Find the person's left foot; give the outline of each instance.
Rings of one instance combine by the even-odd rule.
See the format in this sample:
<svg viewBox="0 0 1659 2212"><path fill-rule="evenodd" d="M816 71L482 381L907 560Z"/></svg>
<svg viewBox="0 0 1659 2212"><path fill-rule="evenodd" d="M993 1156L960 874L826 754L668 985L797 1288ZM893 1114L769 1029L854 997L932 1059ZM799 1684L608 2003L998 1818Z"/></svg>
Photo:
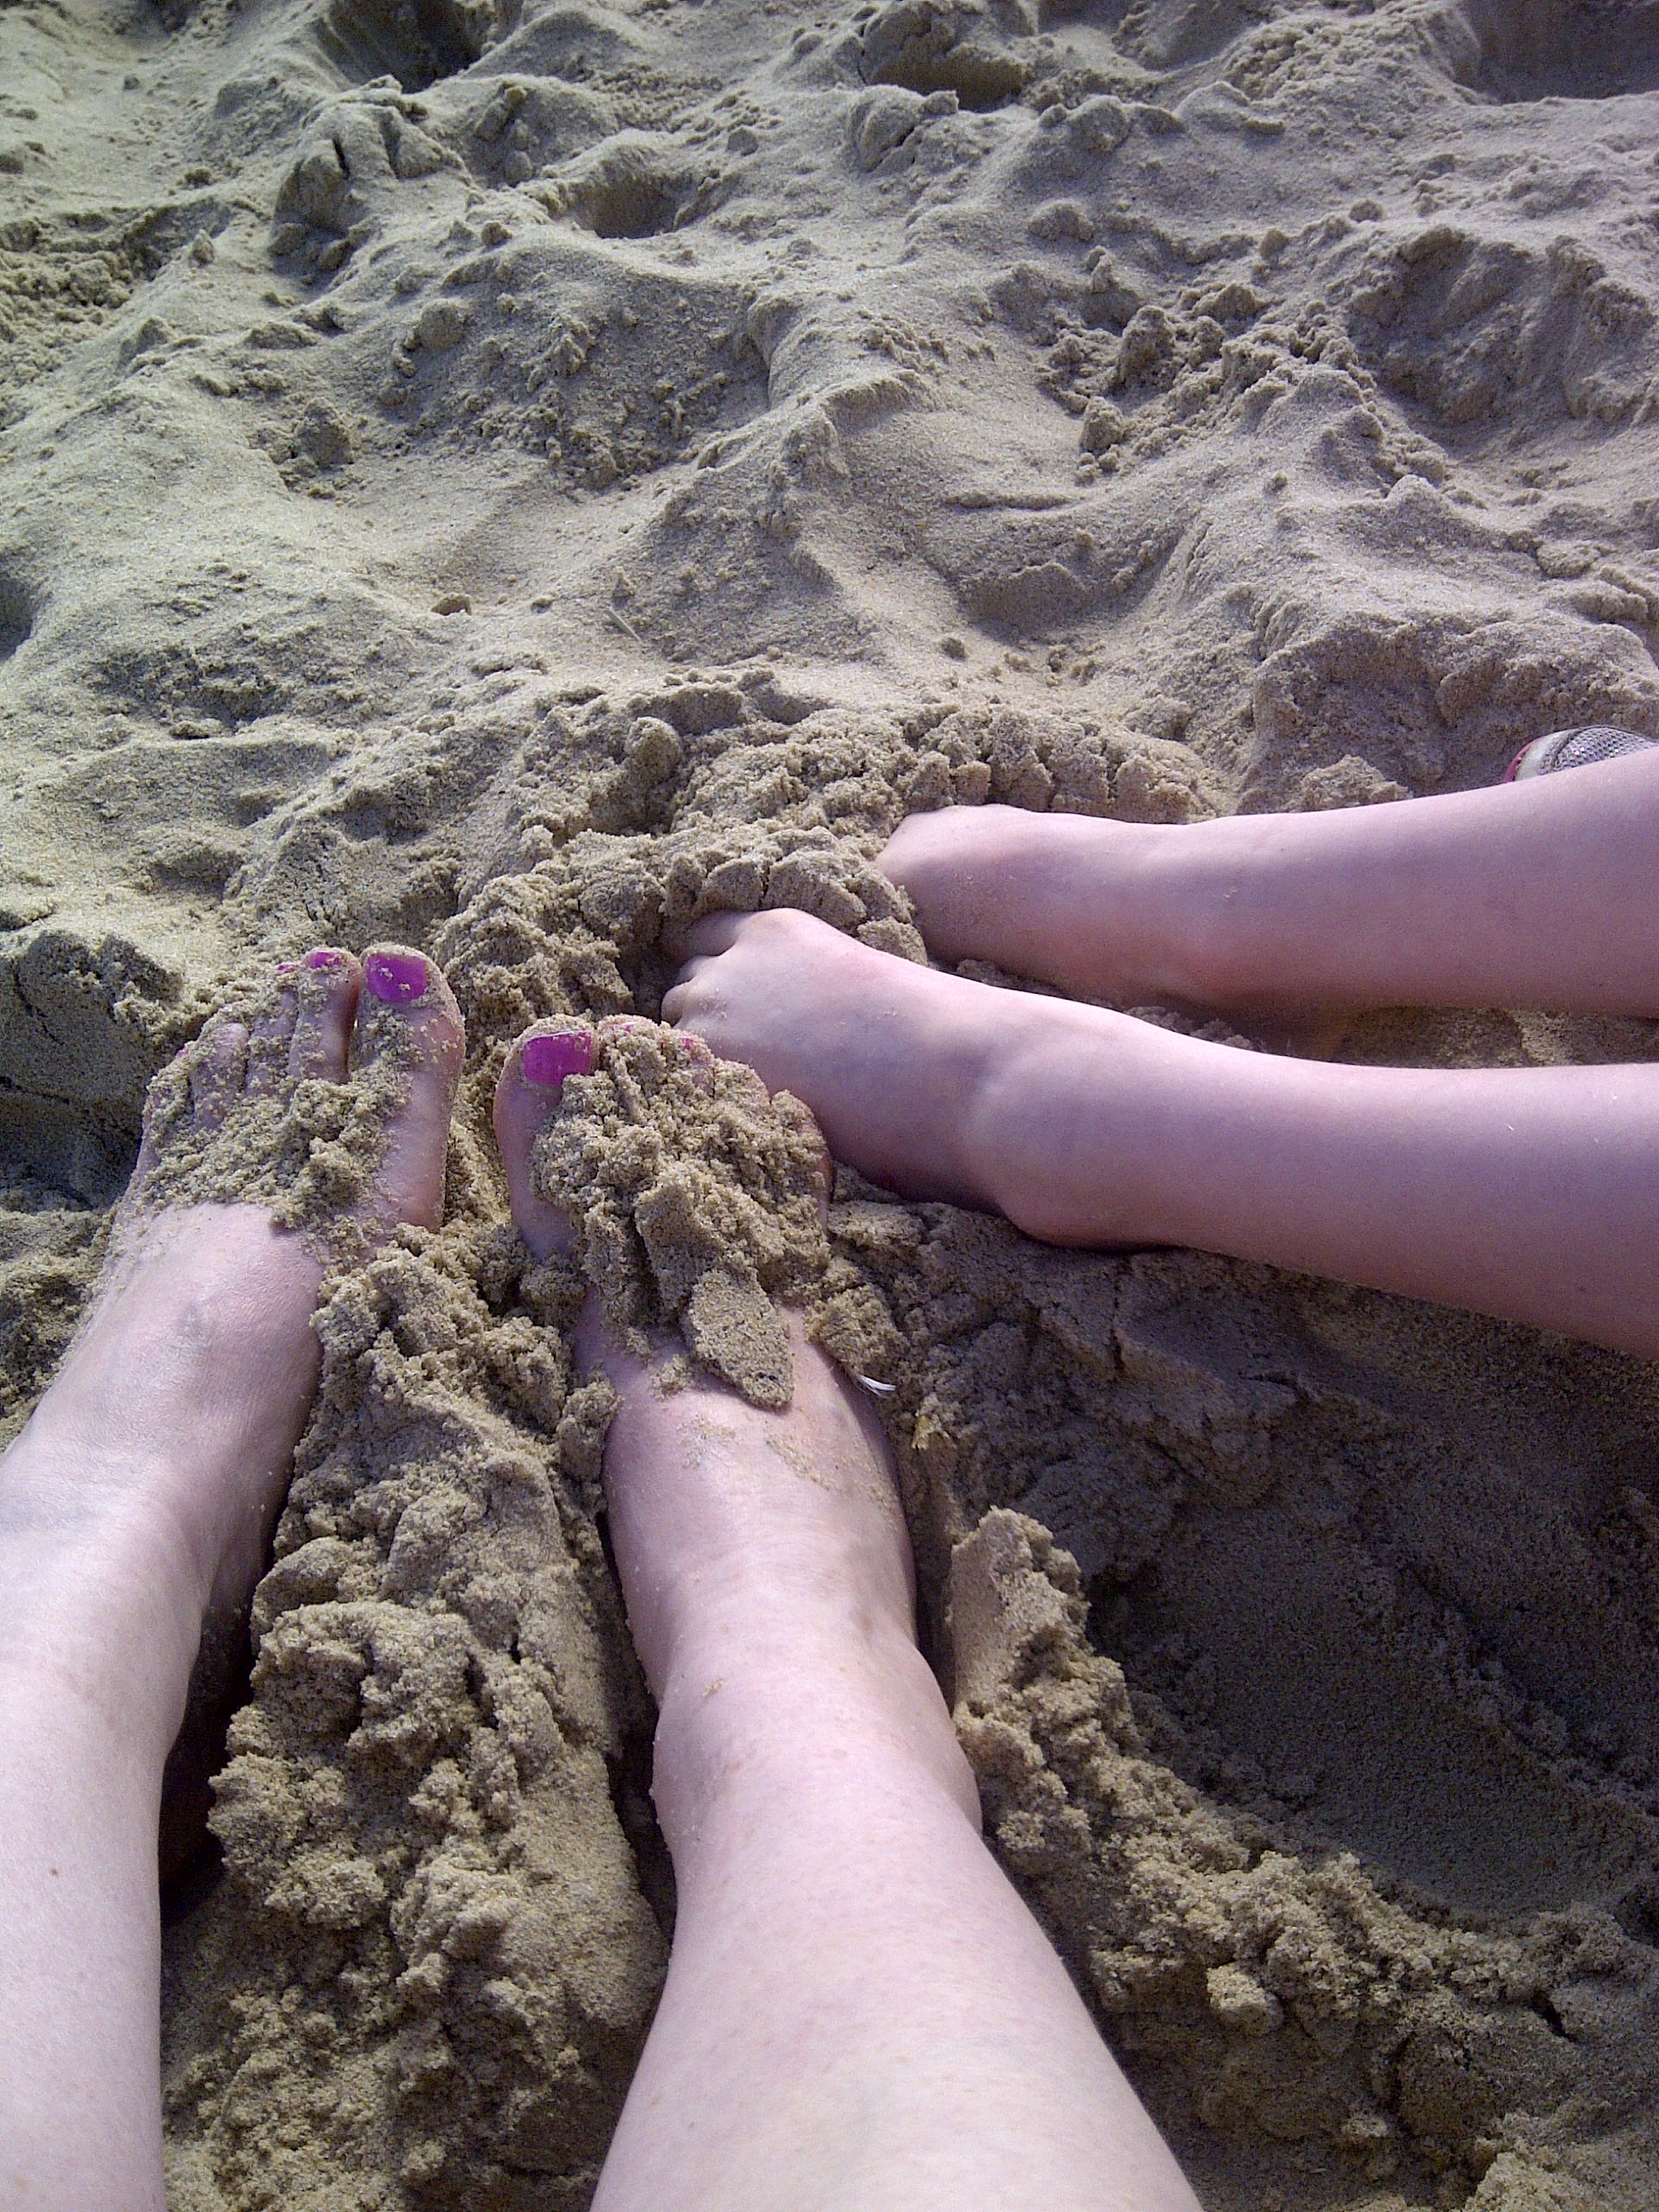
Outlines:
<svg viewBox="0 0 1659 2212"><path fill-rule="evenodd" d="M354 1104L386 1097L377 1165L354 1205L360 1242L372 1246L402 1222L435 1227L442 1215L447 1132L464 1048L461 1019L441 974L419 955L386 947L357 960L321 947L277 982L264 1014L250 1026L216 1016L159 1088L171 1110L150 1114L144 1147L115 1226L111 1263L59 1374L0 1465L0 1668L41 1666L79 1674L89 1697L105 1693L111 1650L67 1648L90 1620L117 1645L138 1621L172 1690L158 1693L155 1724L176 1726L200 1637L239 1618L257 1580L319 1374L319 1346L310 1324L325 1262L299 1233L276 1226L264 1204L155 1204L181 1151L205 1152L220 1133L255 1129L273 1149L292 1141L296 1097L309 1079L358 1086Z"/></svg>

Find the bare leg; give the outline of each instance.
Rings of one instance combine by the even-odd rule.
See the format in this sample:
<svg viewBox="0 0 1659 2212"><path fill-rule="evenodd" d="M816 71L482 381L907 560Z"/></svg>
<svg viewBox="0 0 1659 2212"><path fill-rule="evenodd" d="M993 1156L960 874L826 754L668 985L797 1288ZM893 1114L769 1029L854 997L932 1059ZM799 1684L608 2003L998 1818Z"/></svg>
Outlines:
<svg viewBox="0 0 1659 2212"><path fill-rule="evenodd" d="M246 1604L288 1478L289 1461L315 1389L319 1354L310 1322L322 1268L302 1245L253 1205L201 1205L160 1214L133 1233L52 1386L0 1465L0 2127L6 2202L41 2212L162 2212L156 1840L163 1765L180 1723L206 1616ZM373 1226L436 1220L442 1208L445 1135L460 1058L460 1018L436 975L401 1014L414 1056L367 1213ZM285 990L251 1039L235 1024L219 1027L215 1065L224 1082L261 1084L280 1098L303 1075L346 1077L362 971L346 956L321 954L327 995L302 1011ZM197 1112L211 1117L226 1102L205 1084Z"/></svg>
<svg viewBox="0 0 1659 2212"><path fill-rule="evenodd" d="M1005 808L960 809L911 817L887 846L880 865L912 894L928 946L940 957L982 957L1085 996L1130 1005L1158 1002L1271 1014L1396 1005L1532 1007L1630 1014L1659 1014L1659 750L1488 790L1321 813L1231 817L1179 828L1148 827Z"/></svg>
<svg viewBox="0 0 1659 2212"><path fill-rule="evenodd" d="M1522 1320L1647 1356L1659 1355L1659 1066L1426 1071L1325 1065L1202 1043L1105 1010L971 983L864 947L806 916L782 911L698 925L695 957L664 1011L813 1109L836 1155L906 1193L944 1197L1001 1211L1030 1233L1059 1243L1192 1245Z"/></svg>
<svg viewBox="0 0 1659 2212"><path fill-rule="evenodd" d="M613 1538L636 1642L660 1708L653 1793L677 1873L679 1916L667 1986L599 2187L598 2212L931 2208L1003 2212L1196 2212L1196 2200L1105 2048L1059 1961L979 1840L977 1799L938 1688L915 1647L909 1551L880 1427L823 1356L797 1336L797 1401L786 1414L763 1413L708 1382L664 1396L645 1366L607 1343L590 1303L581 1348L604 1364L620 1395L604 1461ZM557 1088L527 1082L516 1049L498 1093L497 1125L518 1224L534 1251L552 1249L562 1225L530 1192L529 1147Z"/></svg>

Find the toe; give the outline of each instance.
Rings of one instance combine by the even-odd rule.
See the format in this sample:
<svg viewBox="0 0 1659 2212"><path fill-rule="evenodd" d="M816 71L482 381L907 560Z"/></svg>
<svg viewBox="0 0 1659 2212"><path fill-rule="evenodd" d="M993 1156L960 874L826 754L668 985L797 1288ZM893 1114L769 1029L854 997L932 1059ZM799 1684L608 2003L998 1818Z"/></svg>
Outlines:
<svg viewBox="0 0 1659 2212"><path fill-rule="evenodd" d="M551 1020L534 1024L512 1046L497 1086L493 1113L495 1132L507 1181L513 1221L531 1253L538 1260L569 1248L569 1230L563 1212L535 1195L531 1160L535 1137L556 1109L565 1077L591 1071L596 1050L594 1032L578 1021Z"/></svg>
<svg viewBox="0 0 1659 2212"><path fill-rule="evenodd" d="M779 1117L795 1129L811 1158L811 1168L821 1217L827 1223L829 1210L834 1194L836 1169L834 1159L815 1116L804 1103L786 1090L773 1096L769 1103Z"/></svg>
<svg viewBox="0 0 1659 2212"><path fill-rule="evenodd" d="M464 1058L464 1027L457 1005L440 970L420 953L394 945L372 949L364 960L362 988L357 995L353 1043L353 1063L364 1073L391 1063L399 1076L400 1096L387 1121L385 1148L377 1181L374 1206L384 1217L434 1228L442 1220L446 1150L453 1105Z"/></svg>
<svg viewBox="0 0 1659 2212"><path fill-rule="evenodd" d="M679 1052L687 1073L700 1090L707 1094L714 1089L716 1071L721 1065L705 1040L690 1030L674 1031L674 1042Z"/></svg>
<svg viewBox="0 0 1659 2212"><path fill-rule="evenodd" d="M353 1026L362 982L362 969L349 953L321 946L309 952L299 967L296 985L297 1012L290 1045L289 1073L295 1082L308 1079L343 1080L348 1070Z"/></svg>
<svg viewBox="0 0 1659 2212"><path fill-rule="evenodd" d="M139 1151L128 1184L127 1200L134 1198L155 1165L181 1104L191 1097L192 1048L187 1046L175 1054L148 1088L143 1108Z"/></svg>
<svg viewBox="0 0 1659 2212"><path fill-rule="evenodd" d="M211 1128L222 1122L234 1098L244 1090L248 1066L249 1032L244 1025L222 1015L212 1017L198 1037L189 1081L193 1118L200 1127Z"/></svg>
<svg viewBox="0 0 1659 2212"><path fill-rule="evenodd" d="M750 1113L764 1116L771 1108L772 1095L765 1083L753 1068L741 1062L715 1060L720 1071L719 1090L733 1103Z"/></svg>
<svg viewBox="0 0 1659 2212"><path fill-rule="evenodd" d="M677 1026L696 1012L703 1002L706 994L697 988L698 973L711 965L707 960L691 960L682 968L678 979L664 995L661 1005L661 1016L664 1025Z"/></svg>
<svg viewBox="0 0 1659 2212"><path fill-rule="evenodd" d="M290 963L279 969L265 1006L249 1029L245 1088L251 1096L264 1096L286 1087L291 1043L298 1007L293 980L296 970Z"/></svg>

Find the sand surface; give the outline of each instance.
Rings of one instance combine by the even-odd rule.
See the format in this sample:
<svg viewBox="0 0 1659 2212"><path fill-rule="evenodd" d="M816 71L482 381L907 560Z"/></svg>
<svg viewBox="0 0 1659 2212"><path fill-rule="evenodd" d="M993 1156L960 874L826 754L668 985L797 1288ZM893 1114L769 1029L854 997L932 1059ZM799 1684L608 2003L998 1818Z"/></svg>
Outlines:
<svg viewBox="0 0 1659 2212"><path fill-rule="evenodd" d="M445 1225L340 1276L321 1319L326 1380L255 1618L257 1662L219 1796L223 1874L178 1903L167 1947L165 2092L178 2212L518 2212L585 2204L661 1979L673 1893L645 1798L650 1719L593 1516L605 1394L572 1387L570 1270L531 1270L508 1230L485 1109L505 1042L532 1015L658 1011L676 931L700 912L794 904L900 954L920 942L870 858L903 810L988 798L1154 820L1387 800L1484 783L1534 734L1596 717L1659 734L1659 12L1649 0L1051 0L557 4L557 0L5 0L0 46L0 1419L21 1420L72 1325L151 1075L217 998L314 941L409 940L446 962L472 1040ZM842 1185L825 1250L721 1199L723 1165L689 1155L653 1255L630 1186L572 1150L617 1268L647 1252L666 1311L708 1284L812 1292L842 1357L885 1383L929 1618L1003 1860L1049 1926L1215 2212L1475 2205L1482 2212L1642 2212L1659 2197L1659 1391L1638 1363L1498 1325L1196 1255L1061 1254L986 1219ZM1649 1026L1493 1014L1360 1023L1351 1056L1487 1065L1653 1055ZM768 1135L782 1223L799 1147Z"/></svg>

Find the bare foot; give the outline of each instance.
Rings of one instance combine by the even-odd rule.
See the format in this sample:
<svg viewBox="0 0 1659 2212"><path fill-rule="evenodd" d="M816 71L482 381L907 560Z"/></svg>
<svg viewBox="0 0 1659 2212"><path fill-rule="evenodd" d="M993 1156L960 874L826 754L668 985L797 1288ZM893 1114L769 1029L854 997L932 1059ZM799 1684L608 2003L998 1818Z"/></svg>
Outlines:
<svg viewBox="0 0 1659 2212"><path fill-rule="evenodd" d="M804 913L779 910L742 917L708 917L690 933L693 957L664 1002L664 1017L690 1028L723 1057L747 1061L772 1090L789 1090L814 1113L836 1157L906 1196L938 1198L1001 1212L1029 1234L1064 1243L1159 1242L1158 1219L1144 1205L1147 1156L1157 1150L1160 1100L1181 1074L1173 1064L1186 1040L1114 1011L972 982L865 946ZM1103 1118L1115 1134L1109 1151L1097 1141Z"/></svg>
<svg viewBox="0 0 1659 2212"><path fill-rule="evenodd" d="M652 1365L608 1344L593 1298L578 1332L578 1357L602 1367L618 1394L603 1459L611 1533L633 1635L659 1707L652 1791L676 1868L678 1910L667 1983L594 2196L594 2212L696 2212L703 2206L997 2205L1004 2212L1073 2212L1111 2200L1196 2212L1194 2201L1110 2062L1065 1971L983 1848L976 1790L939 1689L914 1643L911 1560L885 1440L862 1397L796 1328L794 1404L769 1413L709 1380L665 1392ZM564 1227L531 1192L531 1148L566 1076L588 1060L588 1034L548 1023L529 1033L510 1055L497 1097L497 1127L521 1234L543 1257L564 1247ZM772 914L757 922L788 930L804 918Z"/></svg>
<svg viewBox="0 0 1659 2212"><path fill-rule="evenodd" d="M663 1002L664 1017L702 1037L717 1055L752 1065L771 1090L788 1090L810 1107L835 1156L904 1195L946 1198L968 1205L997 1205L976 1146L977 1109L998 1067L1052 1002L989 988L872 949L800 912L781 909L749 916L714 916L696 925L689 937L692 957Z"/></svg>
<svg viewBox="0 0 1659 2212"><path fill-rule="evenodd" d="M727 1685L725 1702L741 1713L793 1669L779 1655L793 1649L809 1675L832 1647L842 1662L850 1654L883 1712L879 1725L910 1742L917 1697L935 1706L943 1736L930 1725L922 1733L965 1806L977 1804L933 1681L915 1647L911 1555L884 1435L866 1400L794 1323L795 1402L783 1413L756 1408L711 1376L664 1395L652 1379L666 1357L647 1362L622 1349L607 1329L596 1295L589 1295L578 1330L575 1352L584 1369L601 1369L619 1395L605 1447L604 1473L612 1537L632 1632L666 1726L683 1694L702 1707L710 1682ZM563 1078L592 1066L592 1032L550 1021L537 1024L515 1043L498 1084L494 1121L517 1226L533 1255L543 1259L569 1248L563 1217L533 1194L531 1155L537 1133L556 1109ZM658 1770L659 1806L673 1845L679 1783Z"/></svg>
<svg viewBox="0 0 1659 2212"><path fill-rule="evenodd" d="M1240 972L1236 883L1253 826L1236 837L1229 825L1154 826L990 805L950 808L913 815L902 823L876 862L912 898L928 950L940 960L986 959L1013 973L1048 982L1074 996L1125 1007L1162 1006L1192 1014L1222 1014L1260 1042L1307 1057L1323 1057L1336 1047L1347 1026L1345 1014L1297 1002L1281 1003Z"/></svg>
<svg viewBox="0 0 1659 2212"><path fill-rule="evenodd" d="M161 1129L154 1115L114 1232L111 1261L59 1375L0 1465L0 1667L78 1669L86 1696L107 1700L143 1688L146 1725L176 1732L198 1646L233 1644L286 1485L290 1459L316 1387L320 1351L310 1323L324 1262L256 1204L152 1205L175 1148L209 1142L240 1099L261 1099L278 1142L296 1088L311 1077L342 1084L394 1057L402 1070L378 1174L357 1209L372 1243L402 1221L434 1226L442 1216L445 1142L462 1052L461 1020L442 976L419 956L385 948L359 963L346 953L319 948L273 989L268 1012L251 1027L215 1016L185 1059L191 1074ZM69 1623L96 1593L104 1631L92 1645L65 1642ZM192 1715L213 1695L211 1664L199 1670ZM123 1643L140 1630L149 1670ZM204 1811L205 1775L194 1774L193 1812Z"/></svg>

